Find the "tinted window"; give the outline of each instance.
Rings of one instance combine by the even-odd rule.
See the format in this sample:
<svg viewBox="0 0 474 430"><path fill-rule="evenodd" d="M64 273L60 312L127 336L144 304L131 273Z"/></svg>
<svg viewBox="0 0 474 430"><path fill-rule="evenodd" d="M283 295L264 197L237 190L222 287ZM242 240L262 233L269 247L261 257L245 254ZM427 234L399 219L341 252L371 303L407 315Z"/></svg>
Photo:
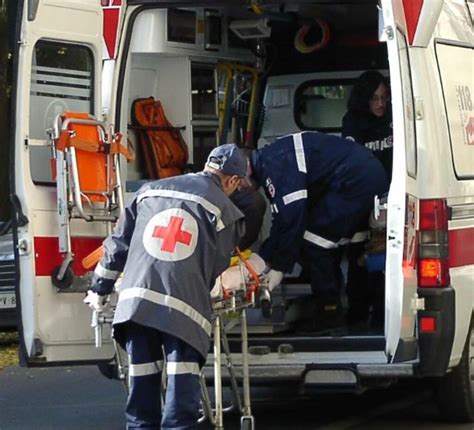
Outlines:
<svg viewBox="0 0 474 430"><path fill-rule="evenodd" d="M93 113L93 54L87 47L62 43L39 41L35 47L32 64L32 70L30 94L31 98L30 109L30 138L37 139L46 139L46 129L51 128L56 115L66 111L86 112Z"/></svg>
<svg viewBox="0 0 474 430"><path fill-rule="evenodd" d="M299 127L304 130L314 130L330 132L340 132L342 119L347 109L347 103L352 87L352 81L339 82L317 81L312 81L304 84L297 90L295 97L295 120Z"/></svg>

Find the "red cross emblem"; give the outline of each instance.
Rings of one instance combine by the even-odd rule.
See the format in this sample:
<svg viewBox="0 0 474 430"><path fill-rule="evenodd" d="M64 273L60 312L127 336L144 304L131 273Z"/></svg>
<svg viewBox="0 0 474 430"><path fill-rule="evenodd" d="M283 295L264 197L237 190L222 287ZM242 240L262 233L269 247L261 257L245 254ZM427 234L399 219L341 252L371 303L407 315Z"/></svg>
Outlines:
<svg viewBox="0 0 474 430"><path fill-rule="evenodd" d="M156 226L153 231L152 237L154 237L163 239L161 247L161 251L168 252L172 253L175 252L177 242L187 245L191 244L192 234L188 232L181 229L184 221L183 217L171 216L170 221L167 227Z"/></svg>
<svg viewBox="0 0 474 430"><path fill-rule="evenodd" d="M150 255L159 260L173 262L183 260L193 255L197 246L199 234L199 228L196 220L187 210L180 208L168 208L154 215L148 222L144 230L143 237L143 245L145 249Z"/></svg>
<svg viewBox="0 0 474 430"><path fill-rule="evenodd" d="M471 116L468 121L465 127L466 136L467 144L470 145L474 145L474 117Z"/></svg>

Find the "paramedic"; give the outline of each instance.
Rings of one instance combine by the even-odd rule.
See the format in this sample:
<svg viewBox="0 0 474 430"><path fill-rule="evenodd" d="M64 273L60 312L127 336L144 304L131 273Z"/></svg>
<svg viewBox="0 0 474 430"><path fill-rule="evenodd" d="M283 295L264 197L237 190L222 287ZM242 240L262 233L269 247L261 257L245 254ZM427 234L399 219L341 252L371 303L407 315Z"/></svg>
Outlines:
<svg viewBox="0 0 474 430"><path fill-rule="evenodd" d="M215 148L210 154L203 172L189 174L151 182L142 187L127 206L114 231L104 242L105 254L96 267L91 287L85 300L94 310L100 310L105 296L112 292L116 280L123 271L123 278L113 323L114 337L129 355L130 388L126 406L127 429L197 429L200 400L200 370L204 363L210 346L211 320L210 290L217 276L228 267L232 251L244 233L243 215L228 197L236 190L247 173L247 159L235 145L227 144ZM160 393L163 359L166 363L167 385L164 407L161 412Z"/></svg>
<svg viewBox="0 0 474 430"><path fill-rule="evenodd" d="M290 271L297 260L307 266L310 273L312 290L317 299L317 314L314 322L328 328L339 323L342 311L339 298L342 281L340 266L340 246L348 242L362 220L369 216L375 195L383 193L387 190L387 180L383 167L370 150L349 140L316 132L303 132L278 138L272 143L252 152L250 157L251 177L255 186L262 186L270 201L273 218L269 236L262 245L260 255L268 263L267 277L270 290L280 283L284 272Z"/></svg>
<svg viewBox="0 0 474 430"><path fill-rule="evenodd" d="M252 249L258 246L255 242L257 241L263 222L267 206L266 198L257 190L252 189L248 187L243 188L239 189L230 196L231 200L241 211L245 217L245 234L240 241L238 245L241 250Z"/></svg>
<svg viewBox="0 0 474 430"><path fill-rule="evenodd" d="M390 99L389 86L385 77L379 72L372 70L363 73L356 82L353 88L348 101L348 110L342 121L342 137L353 140L372 150L374 154L383 163L388 179L392 177L393 135L391 110L389 105ZM369 274L364 266L357 263L365 251L366 240L368 235L368 225L365 221L358 227L358 232L354 237L352 243L347 247L348 271L346 291L348 299L349 308L346 318L349 325L366 322L373 296L381 293L373 290L381 289L372 280L381 274Z"/></svg>

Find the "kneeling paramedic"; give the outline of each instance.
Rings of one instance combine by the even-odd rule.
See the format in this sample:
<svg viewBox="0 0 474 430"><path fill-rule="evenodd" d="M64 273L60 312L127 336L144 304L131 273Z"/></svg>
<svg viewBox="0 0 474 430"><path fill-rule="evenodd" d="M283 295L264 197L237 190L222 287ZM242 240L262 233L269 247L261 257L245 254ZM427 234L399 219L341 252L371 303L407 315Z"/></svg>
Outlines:
<svg viewBox="0 0 474 430"><path fill-rule="evenodd" d="M217 276L228 267L232 251L244 233L244 219L242 214L228 197L235 191L247 173L247 159L235 145L217 146L210 154L203 172L189 174L151 182L141 188L128 205L113 234L104 241L105 254L96 267L91 288L85 300L93 309L100 310L103 297L111 293L117 278L123 271L123 278L113 323L114 337L129 355L130 390L126 405L127 429L197 429L200 401L199 375L210 346L211 320L210 290ZM164 407L161 411L160 390L164 357L168 379Z"/></svg>
<svg viewBox="0 0 474 430"><path fill-rule="evenodd" d="M303 132L279 138L272 143L252 152L250 156L251 179L258 186L262 186L271 203L272 223L269 238L263 243L260 253L270 270L267 275L270 290L280 283L284 272L291 271L295 262L299 260L308 268L313 293L316 297L315 329L329 328L342 322L342 311L340 303L340 294L342 286L342 274L340 269L341 255L340 246L349 242L363 219L368 218L374 202L374 196L388 191L388 183L383 166L370 150L352 141L316 132Z"/></svg>

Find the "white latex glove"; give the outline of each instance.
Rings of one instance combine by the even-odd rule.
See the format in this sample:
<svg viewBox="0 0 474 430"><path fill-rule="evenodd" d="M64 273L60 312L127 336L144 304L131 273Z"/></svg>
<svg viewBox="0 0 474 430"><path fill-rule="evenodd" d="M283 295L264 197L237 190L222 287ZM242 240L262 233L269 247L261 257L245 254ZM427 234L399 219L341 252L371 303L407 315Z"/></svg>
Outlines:
<svg viewBox="0 0 474 430"><path fill-rule="evenodd" d="M211 290L210 293L211 298L214 299L218 299L222 298L223 292L221 279L220 275L216 280L214 286Z"/></svg>
<svg viewBox="0 0 474 430"><path fill-rule="evenodd" d="M232 266L225 270L217 279L211 291L211 298L221 298L224 290L230 292L245 288L244 287L243 281L248 282L250 278L249 272L245 265ZM253 268L258 275L262 274L265 268L265 261L257 254L253 253L248 259L247 261ZM244 281L242 278L242 273L243 271Z"/></svg>
<svg viewBox="0 0 474 430"><path fill-rule="evenodd" d="M95 311L99 312L103 311L106 307L106 296L101 296L95 292L91 291L93 290L89 290L87 291L87 295L84 299L83 302L89 305L90 308Z"/></svg>
<svg viewBox="0 0 474 430"><path fill-rule="evenodd" d="M270 292L271 291L277 286L281 283L283 276L283 272L271 269L266 273L264 273L264 283Z"/></svg>
<svg viewBox="0 0 474 430"><path fill-rule="evenodd" d="M115 291L120 292L121 290L121 286L123 279L123 272L117 279L114 285L114 287Z"/></svg>

